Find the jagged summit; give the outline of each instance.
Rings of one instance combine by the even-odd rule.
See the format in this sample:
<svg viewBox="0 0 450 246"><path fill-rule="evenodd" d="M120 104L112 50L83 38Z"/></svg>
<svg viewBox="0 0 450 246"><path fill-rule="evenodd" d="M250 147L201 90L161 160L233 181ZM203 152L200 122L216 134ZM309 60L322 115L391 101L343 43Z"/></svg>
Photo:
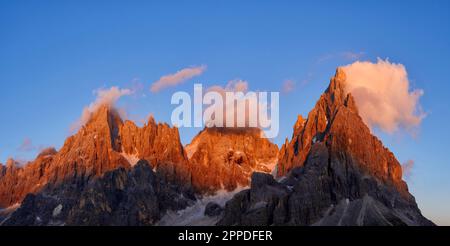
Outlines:
<svg viewBox="0 0 450 246"><path fill-rule="evenodd" d="M7 169L11 169L16 168L19 166L19 163L15 160L13 158L9 158L6 162L5 166L6 166Z"/></svg>
<svg viewBox="0 0 450 246"><path fill-rule="evenodd" d="M400 165L393 154L371 133L358 114L357 106L351 94L345 92L346 75L342 69L337 69L335 76L331 79L330 84L306 118L299 116L294 126L292 139L284 144L280 150L276 176L281 177L279 183L267 174L253 173L251 188L240 192L226 204L224 216L218 224L223 225L387 225L434 225L422 215L413 197L409 192L406 184L401 178L402 174Z"/></svg>
<svg viewBox="0 0 450 246"><path fill-rule="evenodd" d="M22 202L21 206L4 223L8 225L90 224L101 225L109 224L152 225L162 218L167 210L178 210L190 205L202 195L215 193L220 190L232 191L240 187L251 187L238 193L222 208L215 203L208 207L218 207L215 220L220 225L434 225L423 216L402 177L401 166L393 154L374 136L358 114L358 108L351 94L346 92L346 76L343 69L338 68L329 85L306 118L299 115L293 127L292 139L286 140L281 149L266 138L261 138L261 130L257 128L205 128L184 148L181 143L178 129L163 123L158 123L151 117L144 126L138 127L134 122L121 119L120 114L110 106L99 107L77 133L67 139L60 150L48 149L41 152L36 159L25 166L20 166L11 160L4 166L0 166L0 208Z"/></svg>
<svg viewBox="0 0 450 246"><path fill-rule="evenodd" d="M352 95L345 90L345 80L346 76L343 69L338 68L335 75L331 80L329 86L317 102L314 108L309 114L305 121L301 116L294 126L294 133L290 142L282 146L280 156L278 168L278 176L282 176L288 173L292 168L304 165L312 146L318 142L322 142L326 144L332 152L341 153L346 153L352 157L359 166L367 172L375 176L384 182L389 182L395 184L399 189L407 191L406 186L401 178L401 166L392 153L372 134L359 115L358 110Z"/></svg>
<svg viewBox="0 0 450 246"><path fill-rule="evenodd" d="M212 192L222 189L231 191L240 186L248 186L251 174L255 171L270 173L276 161L278 153L278 147L267 139L261 137L261 130L258 128L223 128L214 127L210 128L206 128L199 133L185 149L192 165L192 177L193 185L203 191Z"/></svg>
<svg viewBox="0 0 450 246"><path fill-rule="evenodd" d="M22 167L17 167L9 160L7 166L0 171L4 173L0 181L0 207L7 207L23 200L26 194L39 192L47 187L54 187L63 183L72 182L76 185L83 185L93 179L101 176L105 173L121 167L128 169L134 164L132 159L146 159L153 168L159 167L166 177L172 181L190 185L190 174L188 162L176 128L171 128L166 124L156 124L152 118L144 127L140 128L130 121L123 122L117 110L110 106L104 105L91 114L87 123L80 128L78 132L67 138L62 148L58 151L51 149L41 152L35 160Z"/></svg>

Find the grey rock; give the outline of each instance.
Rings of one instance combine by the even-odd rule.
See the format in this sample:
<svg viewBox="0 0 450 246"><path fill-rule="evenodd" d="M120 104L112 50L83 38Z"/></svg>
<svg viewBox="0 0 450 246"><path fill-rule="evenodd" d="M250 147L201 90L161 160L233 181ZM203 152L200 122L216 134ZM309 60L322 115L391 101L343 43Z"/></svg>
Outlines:
<svg viewBox="0 0 450 246"><path fill-rule="evenodd" d="M223 209L219 204L212 202L210 202L206 205L204 214L207 216L212 217L221 215L222 211L223 213Z"/></svg>
<svg viewBox="0 0 450 246"><path fill-rule="evenodd" d="M304 166L293 169L282 182L277 182L264 174L253 174L252 184L250 189L242 191L226 203L224 215L217 225L309 225L332 226L370 226L377 225L381 226L416 225L435 225L424 217L423 217L412 196L406 196L387 184L383 183L371 176L366 175L353 164L351 157L346 157L348 162L342 162L342 155L338 158L330 155L325 143L315 143Z"/></svg>
<svg viewBox="0 0 450 246"><path fill-rule="evenodd" d="M26 197L22 204L9 218L4 221L3 225L152 225L160 219L167 210L177 210L185 208L193 203L192 196L193 192L170 183L164 178L156 175L147 161L141 160L130 170L121 168L105 173L103 177L93 180L87 184L76 180L63 183L58 187L49 189L36 195L31 194Z"/></svg>

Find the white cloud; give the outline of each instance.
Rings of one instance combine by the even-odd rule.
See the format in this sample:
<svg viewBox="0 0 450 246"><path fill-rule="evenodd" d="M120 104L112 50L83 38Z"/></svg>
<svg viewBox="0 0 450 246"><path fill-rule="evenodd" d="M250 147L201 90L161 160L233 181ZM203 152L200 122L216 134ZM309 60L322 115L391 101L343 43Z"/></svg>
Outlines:
<svg viewBox="0 0 450 246"><path fill-rule="evenodd" d="M423 90L410 90L408 76L405 67L401 64L392 63L387 60L378 59L376 63L365 61L364 62L358 61L344 67L347 77L346 90L351 93L354 97L358 107L359 113L367 125L372 128L377 127L388 133L392 133L402 128L407 130L411 130L420 125L421 122L425 115L421 110L419 99L423 94Z"/></svg>
<svg viewBox="0 0 450 246"><path fill-rule="evenodd" d="M237 126L238 117L243 117L237 114L239 108L245 113L245 117L244 121L246 126L251 126L250 122L252 119L256 120L257 127L261 127L261 125L270 125L271 120L269 118L267 123L263 118L259 117L259 109L267 105L263 105L258 99L258 93L255 93L255 100L251 100L250 94L246 94L249 88L247 81L239 79L235 79L228 82L226 86L224 87L216 85L208 88L207 91L213 91L219 93L224 103L222 113L223 111L223 117L216 117L213 119L206 120L207 126L220 125L219 122L222 121L222 126L227 126L226 122L233 122L234 118L234 126ZM242 92L244 95L244 97L239 97L232 101L227 101L226 96L226 92ZM251 110L251 108L255 109L252 105L253 102L256 107L256 110ZM230 113L232 112L226 110L233 110L234 116ZM247 95L250 97L245 97Z"/></svg>
<svg viewBox="0 0 450 246"><path fill-rule="evenodd" d="M176 73L163 76L157 81L152 84L150 90L153 92L158 92L163 89L167 87L170 87L175 86L189 79L202 74L206 69L206 65L201 65L201 66L185 68L176 72Z"/></svg>

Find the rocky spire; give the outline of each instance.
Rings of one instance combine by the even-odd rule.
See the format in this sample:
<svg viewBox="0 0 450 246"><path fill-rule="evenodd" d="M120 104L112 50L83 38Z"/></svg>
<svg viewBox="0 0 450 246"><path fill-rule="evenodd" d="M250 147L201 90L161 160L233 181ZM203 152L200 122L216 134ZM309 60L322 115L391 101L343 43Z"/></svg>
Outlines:
<svg viewBox="0 0 450 246"><path fill-rule="evenodd" d="M6 168L11 170L12 169L16 169L18 166L18 162L13 159L14 158L9 158L6 162Z"/></svg>
<svg viewBox="0 0 450 246"><path fill-rule="evenodd" d="M284 144L281 148L277 171L279 176L284 176L277 182L269 174L253 173L250 189L239 192L225 206L224 216L217 224L222 225L372 225L433 225L433 223L424 217L421 213L401 176L401 166L393 154L372 134L361 118L351 94L345 92L345 74L342 69L338 69L329 86L305 120L300 116L294 126L294 131L291 141Z"/></svg>
<svg viewBox="0 0 450 246"><path fill-rule="evenodd" d="M352 158L352 165L356 165L362 170L375 176L384 182L394 183L400 190L407 190L406 186L401 179L401 166L394 156L376 137L371 134L370 130L364 123L358 113L357 107L352 95L346 92L345 87L346 76L343 69L338 68L328 87L317 102L314 108L308 115L306 121L299 117L294 126L294 132L291 141L283 146L283 153L280 153L278 165L278 176L282 176L288 173L292 168L304 165L313 145L320 142L325 143L331 154L338 158L344 153L349 156L345 158Z"/></svg>
<svg viewBox="0 0 450 246"><path fill-rule="evenodd" d="M119 135L119 131L123 124L123 122L117 110L108 105L102 105L96 112L92 113L90 119L82 129L85 133L94 132L98 135L99 134L105 137L108 142L109 147L110 147L116 151L120 151L121 148L119 138L118 140Z"/></svg>
<svg viewBox="0 0 450 246"><path fill-rule="evenodd" d="M329 86L316 103L315 107L310 112L306 120L301 116L299 116L294 126L292 138L288 145L285 144L282 148L285 151L279 155L278 168L277 167L278 176L283 176L294 167L298 166L302 166L306 159L312 144L323 139L326 131L338 107L343 106L347 97L345 90L345 80L346 76L342 68L338 68L335 75L331 80Z"/></svg>

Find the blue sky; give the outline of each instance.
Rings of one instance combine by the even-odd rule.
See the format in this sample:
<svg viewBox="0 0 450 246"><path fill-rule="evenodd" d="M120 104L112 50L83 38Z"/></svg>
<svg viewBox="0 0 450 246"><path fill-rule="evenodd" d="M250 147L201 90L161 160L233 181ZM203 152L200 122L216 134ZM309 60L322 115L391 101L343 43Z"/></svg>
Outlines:
<svg viewBox="0 0 450 246"><path fill-rule="evenodd" d="M209 85L224 85L233 78L247 80L251 90L280 91L284 80L291 79L297 83L292 93L280 95L280 135L274 141L279 144L292 135L292 128L298 113L306 116L326 87L337 66L346 65L355 60L347 54L355 54L361 60L376 61L377 56L406 66L412 88L422 88L425 93L420 102L427 116L422 122L416 138L402 131L391 135L376 131L378 135L395 154L400 162L414 159L415 165L408 182L410 188L424 214L439 224L450 225L450 163L448 153L450 134L448 130L450 97L446 94L449 90L450 46L450 3L445 1L317 1L310 3L295 1L131 1L126 3L122 1L9 1L1 0L0 5L0 111L2 115L0 122L0 162L5 162L7 158L32 159L40 147L47 146L61 147L69 132L70 125L78 119L83 108L95 99L94 90L113 86L130 87L137 83L145 85L143 92L120 100L119 105L126 108L131 118L138 119L152 113L158 121L169 122L173 107L170 103L171 94L179 90L192 92L194 81ZM150 85L162 76L186 67L207 64L207 70L201 75L178 86L155 93L150 92ZM188 143L199 129L180 129L183 143ZM19 149L26 138L32 143L28 150Z"/></svg>

